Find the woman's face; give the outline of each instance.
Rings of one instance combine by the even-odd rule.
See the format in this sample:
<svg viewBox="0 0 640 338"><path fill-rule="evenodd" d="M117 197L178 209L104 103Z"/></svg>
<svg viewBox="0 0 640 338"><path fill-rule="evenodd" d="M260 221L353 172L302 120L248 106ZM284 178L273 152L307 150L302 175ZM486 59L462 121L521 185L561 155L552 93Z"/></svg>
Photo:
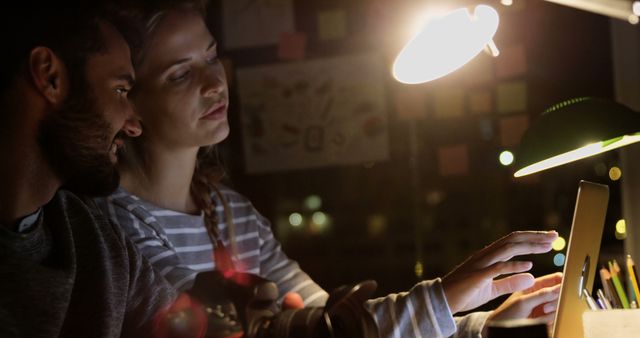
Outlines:
<svg viewBox="0 0 640 338"><path fill-rule="evenodd" d="M219 143L227 137L229 130L227 118L228 98L228 91L224 69L217 57L216 41L207 28L201 15L195 11L187 10L173 10L165 13L156 26L146 46L142 60L136 69L137 81L132 97L135 108L141 119L145 138L152 145L167 148L199 147Z"/></svg>

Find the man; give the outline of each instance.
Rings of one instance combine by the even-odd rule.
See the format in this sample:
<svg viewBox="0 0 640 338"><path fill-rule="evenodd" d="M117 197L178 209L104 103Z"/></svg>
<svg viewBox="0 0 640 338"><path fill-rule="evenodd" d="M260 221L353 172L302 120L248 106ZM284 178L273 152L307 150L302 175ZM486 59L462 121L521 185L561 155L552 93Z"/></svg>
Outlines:
<svg viewBox="0 0 640 338"><path fill-rule="evenodd" d="M128 45L115 27L89 6L99 7L96 2L60 3L37 1L29 3L29 8L19 8L1 13L0 29L5 46L2 56L0 91L0 150L4 158L0 173L0 337L109 337L150 335L155 313L173 298L172 292L116 227L107 222L90 203L63 188L89 196L107 194L117 187L119 178L115 166L122 135L136 137L142 132L126 96L135 80Z"/></svg>

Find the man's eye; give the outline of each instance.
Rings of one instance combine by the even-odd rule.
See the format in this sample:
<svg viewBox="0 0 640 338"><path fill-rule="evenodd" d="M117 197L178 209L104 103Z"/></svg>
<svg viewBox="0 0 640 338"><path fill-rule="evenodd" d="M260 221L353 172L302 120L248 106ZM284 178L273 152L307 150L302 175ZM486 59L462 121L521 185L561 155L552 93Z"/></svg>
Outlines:
<svg viewBox="0 0 640 338"><path fill-rule="evenodd" d="M211 64L213 64L217 62L218 60L218 56L219 55L215 54L208 57L207 56L206 63Z"/></svg>
<svg viewBox="0 0 640 338"><path fill-rule="evenodd" d="M122 95L127 95L130 90L130 89L123 87L119 87L115 90L117 94Z"/></svg>

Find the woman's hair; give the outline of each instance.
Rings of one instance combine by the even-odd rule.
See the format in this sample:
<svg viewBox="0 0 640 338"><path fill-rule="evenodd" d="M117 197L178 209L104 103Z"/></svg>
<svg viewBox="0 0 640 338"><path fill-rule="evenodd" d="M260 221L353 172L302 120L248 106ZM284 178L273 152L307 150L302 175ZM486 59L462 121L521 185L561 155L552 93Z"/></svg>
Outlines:
<svg viewBox="0 0 640 338"><path fill-rule="evenodd" d="M157 26L169 10L193 10L200 13L205 21L208 0L190 0L126 1L118 8L121 8L119 18L123 21L119 26L124 28L124 34L131 48L133 63L136 68L145 61L148 43L153 35ZM215 203L212 197L214 193L217 194L223 205L231 247L232 254L236 254L235 236L233 222L228 203L218 189L218 185L225 175L225 170L221 167L216 145L201 147L198 152L196 165L190 188L191 194L197 206L204 214L204 220L213 244L220 238L216 226L218 222ZM119 165L144 177L146 170L154 170L147 165L144 148L146 141L143 125L143 134L136 138L125 138L125 149L119 155ZM135 87L132 94L135 95Z"/></svg>

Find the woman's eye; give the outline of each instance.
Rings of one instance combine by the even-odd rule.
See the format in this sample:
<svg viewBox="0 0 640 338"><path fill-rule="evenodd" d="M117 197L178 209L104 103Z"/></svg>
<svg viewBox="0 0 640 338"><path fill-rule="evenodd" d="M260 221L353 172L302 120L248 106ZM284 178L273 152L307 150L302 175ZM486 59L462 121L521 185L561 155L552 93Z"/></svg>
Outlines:
<svg viewBox="0 0 640 338"><path fill-rule="evenodd" d="M190 72L188 71L184 71L186 72L182 72L170 77L169 80L169 82L177 82L182 80L186 78Z"/></svg>

